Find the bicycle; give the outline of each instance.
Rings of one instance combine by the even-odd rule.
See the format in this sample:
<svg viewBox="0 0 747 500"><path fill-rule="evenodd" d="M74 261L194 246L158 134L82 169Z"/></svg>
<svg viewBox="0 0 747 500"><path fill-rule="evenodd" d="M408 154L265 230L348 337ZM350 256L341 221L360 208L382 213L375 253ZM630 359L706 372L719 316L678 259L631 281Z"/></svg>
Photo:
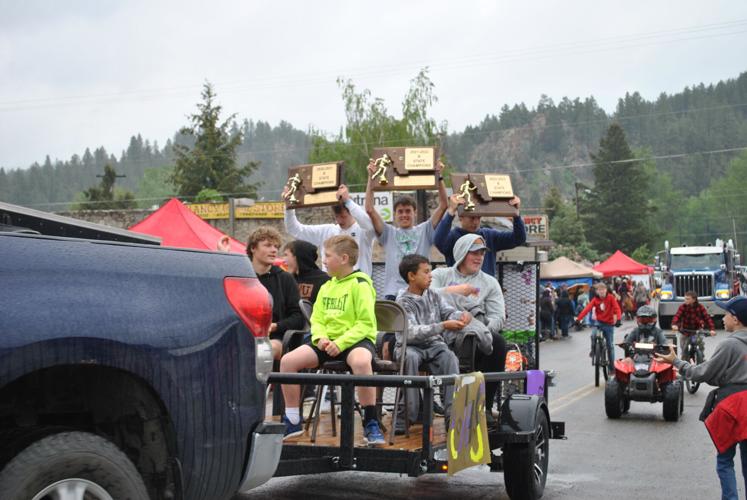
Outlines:
<svg viewBox="0 0 747 500"><path fill-rule="evenodd" d="M705 360L704 346L702 340L703 336L709 336L709 331L700 329L696 330L682 329L677 330L688 338L687 342L685 346L684 359L694 365L702 364ZM695 394L701 383L685 380L686 388L690 394Z"/></svg>
<svg viewBox="0 0 747 500"><path fill-rule="evenodd" d="M595 369L595 385L597 388L600 384L600 372L603 376L606 382L608 379L608 358L606 340L601 329L600 329L593 325L592 338L592 364Z"/></svg>

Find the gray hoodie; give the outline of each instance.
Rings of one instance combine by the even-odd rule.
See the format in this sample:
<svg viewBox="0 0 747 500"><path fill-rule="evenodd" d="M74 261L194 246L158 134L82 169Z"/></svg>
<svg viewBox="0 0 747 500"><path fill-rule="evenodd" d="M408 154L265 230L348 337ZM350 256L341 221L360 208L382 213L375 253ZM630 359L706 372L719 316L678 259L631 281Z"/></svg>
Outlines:
<svg viewBox="0 0 747 500"><path fill-rule="evenodd" d="M505 322L505 307L503 295L501 288L495 277L489 275L481 270L474 274L468 275L461 274L457 269L464 259L475 240L482 237L478 234L465 234L457 240L453 251L455 263L452 267L435 269L432 273L432 282L431 287L437 291L442 292L449 286L467 283L478 289L477 301L485 310L484 320L491 333L499 333Z"/></svg>
<svg viewBox="0 0 747 500"><path fill-rule="evenodd" d="M680 372L684 378L696 382L704 382L714 386L724 386L730 384L747 384L747 329L741 329L736 331L718 345L711 358L699 365L693 365L678 358L674 360L674 365Z"/></svg>
<svg viewBox="0 0 747 500"><path fill-rule="evenodd" d="M440 294L429 288L424 291L423 295L417 295L410 292L406 289L402 290L396 300L406 310L408 325L407 344L414 346L428 346L439 342L444 343L444 330L443 322L447 320L459 320L463 314L442 298ZM398 333L397 340L397 349L401 347L402 341Z"/></svg>

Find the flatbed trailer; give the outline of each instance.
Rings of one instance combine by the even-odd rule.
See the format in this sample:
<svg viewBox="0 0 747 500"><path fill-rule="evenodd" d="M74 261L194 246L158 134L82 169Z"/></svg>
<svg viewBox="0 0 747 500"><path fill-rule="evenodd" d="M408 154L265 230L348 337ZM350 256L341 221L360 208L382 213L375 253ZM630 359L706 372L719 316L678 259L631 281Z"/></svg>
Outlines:
<svg viewBox="0 0 747 500"><path fill-rule="evenodd" d="M341 387L339 436L333 436L325 422L330 417L321 415L320 432L313 443L309 432L285 441L275 477L348 471L389 472L415 477L428 473L447 473L449 469L449 458L455 447L449 447L448 429L444 428L444 418L435 416L433 410L434 396L440 387L457 384L459 376L410 376L388 375L359 376L346 374L304 373L272 373L269 380L277 389L281 384L322 385ZM555 375L552 371L529 370L531 371L488 373L483 374L485 382L512 382L523 389L524 393L513 393L501 402L496 425L487 429L490 458L490 470L494 472L503 471L507 490L511 500L535 500L542 496L547 476L549 460L549 439L565 439L565 423L551 421L548 406L549 388ZM422 392L422 423L411 426L410 436L396 436L394 443L376 447L368 447L363 439L360 418L355 411L355 389L359 386L386 388L419 388ZM390 416L381 421L384 427L391 425Z"/></svg>

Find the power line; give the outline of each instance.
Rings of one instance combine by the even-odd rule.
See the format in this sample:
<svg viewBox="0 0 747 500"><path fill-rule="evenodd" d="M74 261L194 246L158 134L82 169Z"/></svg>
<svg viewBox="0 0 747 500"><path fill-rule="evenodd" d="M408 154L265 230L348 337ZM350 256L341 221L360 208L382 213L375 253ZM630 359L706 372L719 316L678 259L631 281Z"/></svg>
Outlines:
<svg viewBox="0 0 747 500"><path fill-rule="evenodd" d="M522 61L552 57L565 54L585 54L603 51L626 49L661 43L671 43L734 35L746 32L747 18L726 22L694 26L575 42L563 42L549 45L473 55L447 59L426 61L411 61L395 65L361 68L341 72L360 78L372 78L383 77L411 71L413 67L431 67L438 71L453 71L471 67L522 60ZM64 105L78 105L87 103L123 100L128 98L147 99L161 98L166 95L193 92L199 86L186 84L176 86L133 90L124 92L67 96L50 98L19 99L0 102L0 112ZM234 93L261 88L275 88L286 86L324 84L341 73L336 69L309 77L308 73L301 75L280 75L221 83L225 93ZM710 32L714 33L688 37L677 37L681 35Z"/></svg>
<svg viewBox="0 0 747 500"><path fill-rule="evenodd" d="M683 158L690 156L716 154L721 154L725 153L743 151L747 150L747 146L730 148L706 151L650 156L603 162L604 165L626 164L649 161L650 160L659 160ZM546 166L540 168L517 170L512 173L521 173L542 170L572 169L590 167L596 166L596 163L592 162L590 163L576 164L553 166Z"/></svg>
<svg viewBox="0 0 747 500"><path fill-rule="evenodd" d="M737 103L673 111L648 113L618 117L614 116L603 119L578 122L571 124L563 122L544 126L545 129L560 128L579 128L586 125L605 124L611 121L628 121L636 119L702 112L725 109L731 109L747 107L747 103ZM287 153L300 152L308 153L314 145L306 146L290 146L279 148L240 151L236 155L251 158L257 155L272 153ZM469 132L456 132L451 135L461 137L489 135L495 133L509 133L534 129L533 125L527 124L508 128ZM142 159L129 158L125 160L116 160L120 162L125 162L132 165L153 165L153 161ZM407 145L403 139L380 140L376 145ZM348 143L346 147L358 147L371 146L367 143ZM333 137L324 137L325 140L333 142L337 139ZM204 157L209 158L219 155L205 155ZM155 154L164 154L164 149ZM299 129L294 129L300 132L304 132ZM110 156L114 153L106 153ZM62 161L56 159L57 163Z"/></svg>
<svg viewBox="0 0 747 500"><path fill-rule="evenodd" d="M732 148L666 155L651 156L606 162L604 164L627 164L644 161L678 158L698 155L717 154L747 150L747 146ZM252 194L261 195L275 195L280 192L280 189L257 190L253 193L246 192L218 193L222 196L248 196ZM581 168L595 166L595 163L587 163L585 164L577 164L542 167L546 170L567 169ZM65 202L52 202L27 205L31 207L38 206L44 206L67 205L76 201L67 201ZM710 196L706 199L716 199L736 197L743 197L744 193L735 193L722 196ZM165 197L158 198L136 198L131 201L142 201L161 200ZM361 188L365 189L366 184L346 184L350 188ZM182 199L192 199L197 196L180 196L176 194L165 196L168 197L178 197ZM537 170L536 169L516 170L515 173L520 173ZM109 203L109 201L94 202L86 203Z"/></svg>

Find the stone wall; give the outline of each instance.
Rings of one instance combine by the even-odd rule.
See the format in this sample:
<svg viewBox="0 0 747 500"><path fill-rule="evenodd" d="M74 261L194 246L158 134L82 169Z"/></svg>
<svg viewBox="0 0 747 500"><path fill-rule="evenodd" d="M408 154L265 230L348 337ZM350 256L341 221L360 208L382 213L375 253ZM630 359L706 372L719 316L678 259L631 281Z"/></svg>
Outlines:
<svg viewBox="0 0 747 500"><path fill-rule="evenodd" d="M126 229L139 222L155 211L150 209L136 209L134 210L106 210L61 212L60 215L119 228ZM229 219L206 220L210 225L242 242L246 242L251 232L263 225L274 226L283 235L283 242L287 242L293 239L285 230L284 219L236 219L234 223L235 230L231 231ZM296 211L299 222L306 224L316 224L335 223L331 207L317 207L319 208L301 209ZM377 242L374 243L373 262L383 262L383 250ZM428 193L427 201L429 212L435 208L437 204L435 193ZM432 260L437 261L443 261L443 256L434 248L432 252Z"/></svg>

